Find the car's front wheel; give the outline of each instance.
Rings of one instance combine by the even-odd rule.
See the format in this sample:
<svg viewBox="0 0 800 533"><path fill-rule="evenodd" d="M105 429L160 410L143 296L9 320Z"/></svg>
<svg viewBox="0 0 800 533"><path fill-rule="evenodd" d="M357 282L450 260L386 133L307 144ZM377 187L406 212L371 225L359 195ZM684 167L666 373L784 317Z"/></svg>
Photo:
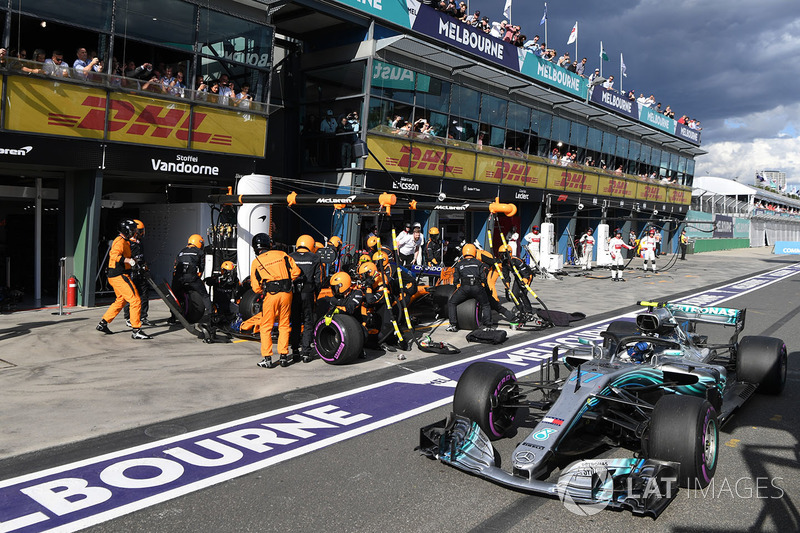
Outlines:
<svg viewBox="0 0 800 533"><path fill-rule="evenodd" d="M453 404L453 412L458 415L464 416L477 423L480 428L491 440L497 440L509 434L514 428L517 407L508 404L517 401L519 391L515 374L510 369L494 363L484 362L478 362L470 365L461 376L456 387Z"/></svg>
<svg viewBox="0 0 800 533"><path fill-rule="evenodd" d="M660 398L653 409L649 433L649 456L654 459L676 462L680 464L679 486L689 488L704 488L710 483L714 476L717 467L719 430L716 410L707 400L698 397L669 394Z"/></svg>

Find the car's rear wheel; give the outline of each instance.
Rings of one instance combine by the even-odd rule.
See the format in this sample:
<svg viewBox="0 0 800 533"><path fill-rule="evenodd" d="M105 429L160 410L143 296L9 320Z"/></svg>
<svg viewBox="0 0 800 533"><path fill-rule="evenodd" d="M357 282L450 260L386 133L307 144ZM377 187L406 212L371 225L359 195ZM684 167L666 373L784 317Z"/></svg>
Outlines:
<svg viewBox="0 0 800 533"><path fill-rule="evenodd" d="M651 458L680 463L679 483L681 487L692 488L704 488L710 483L714 476L717 467L719 430L716 409L706 400L698 397L669 394L659 399L654 408L650 423L649 440L649 454Z"/></svg>
<svg viewBox="0 0 800 533"><path fill-rule="evenodd" d="M738 343L737 360L737 375L739 380L751 383L758 383L758 393L777 395L783 391L785 385L787 373L787 350L783 341L776 338L761 336L746 336Z"/></svg>
<svg viewBox="0 0 800 533"><path fill-rule="evenodd" d="M457 307L457 319L459 329L466 330L476 330L480 325L479 316L480 310L478 302L474 299L470 299L460 303Z"/></svg>
<svg viewBox="0 0 800 533"><path fill-rule="evenodd" d="M492 440L497 440L509 434L514 428L517 407L508 406L510 401L517 402L518 387L515 375L510 369L494 363L484 362L478 362L470 365L464 372L459 380L455 391L453 405L453 412L458 415L464 416L477 423L483 432Z"/></svg>

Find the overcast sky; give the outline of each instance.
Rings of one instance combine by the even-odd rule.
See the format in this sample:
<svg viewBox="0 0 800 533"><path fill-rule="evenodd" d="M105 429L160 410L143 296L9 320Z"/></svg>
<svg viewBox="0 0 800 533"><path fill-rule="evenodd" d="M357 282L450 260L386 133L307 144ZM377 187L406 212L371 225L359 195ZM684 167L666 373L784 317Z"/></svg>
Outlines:
<svg viewBox="0 0 800 533"><path fill-rule="evenodd" d="M628 75L623 80L623 89L652 94L665 106L670 105L678 118L683 114L702 120L702 147L708 154L697 158L696 175L713 175L752 183L757 169L786 171L788 183L800 184L800 0L624 0L604 1L580 0L548 0L547 5L547 35L549 47L574 54L575 45L566 45L572 26L578 21L578 53L592 69L599 66L599 49L601 40L610 60L603 65L603 75L615 74L615 88L619 89L620 52L623 56ZM539 26L545 3L539 0L512 0L511 19L529 38L538 33L544 39L544 26ZM494 21L502 20L506 0L470 0L470 11L477 9Z"/></svg>

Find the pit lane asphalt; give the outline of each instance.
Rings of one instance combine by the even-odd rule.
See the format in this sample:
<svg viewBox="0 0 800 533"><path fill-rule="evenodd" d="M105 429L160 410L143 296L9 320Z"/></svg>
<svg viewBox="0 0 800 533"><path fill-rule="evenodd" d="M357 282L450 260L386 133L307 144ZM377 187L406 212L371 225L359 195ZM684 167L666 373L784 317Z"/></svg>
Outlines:
<svg viewBox="0 0 800 533"><path fill-rule="evenodd" d="M312 531L373 532L377 531L518 532L630 531L679 532L800 531L798 453L800 438L800 413L796 407L800 398L800 349L800 277L796 276L726 302L724 306L748 308L745 334L782 337L790 350L788 382L782 397L754 396L720 432L719 464L713 487L705 492L682 490L657 521L623 512L604 511L590 517L569 513L558 500L518 493L425 458L414 451L420 427L446 416L450 407L440 408L358 437L192 494L98 525L90 531L107 532L151 531L156 532L235 531ZM495 443L505 461L521 435ZM615 449L610 455L621 457L627 453Z"/></svg>

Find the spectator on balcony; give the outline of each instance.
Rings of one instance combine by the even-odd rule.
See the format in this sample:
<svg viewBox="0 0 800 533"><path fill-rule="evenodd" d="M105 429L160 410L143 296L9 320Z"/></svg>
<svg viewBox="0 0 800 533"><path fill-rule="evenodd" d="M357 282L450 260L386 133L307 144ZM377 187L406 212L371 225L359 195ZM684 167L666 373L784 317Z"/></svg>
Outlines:
<svg viewBox="0 0 800 533"><path fill-rule="evenodd" d="M492 33L491 32L492 26L488 17L483 17L481 21L479 29L485 33L488 34Z"/></svg>
<svg viewBox="0 0 800 533"><path fill-rule="evenodd" d="M445 12L447 8L448 3L447 0L439 0L437 4L436 5L435 9L442 12Z"/></svg>
<svg viewBox="0 0 800 533"><path fill-rule="evenodd" d="M527 50L534 52L540 48L540 42L539 44L540 36L536 34L532 39L523 43L522 47Z"/></svg>
<svg viewBox="0 0 800 533"><path fill-rule="evenodd" d="M208 86L206 83L202 74L198 74L196 77L195 84L194 83L195 98L199 100L207 100L208 92Z"/></svg>
<svg viewBox="0 0 800 533"><path fill-rule="evenodd" d="M563 67L561 68L566 68L570 65L571 59L570 61L570 56L568 52L565 52L557 61L558 66Z"/></svg>
<svg viewBox="0 0 800 533"><path fill-rule="evenodd" d="M460 22L465 23L469 15L468 16L467 6L465 2L461 1L458 6L456 12L455 16Z"/></svg>
<svg viewBox="0 0 800 533"><path fill-rule="evenodd" d="M67 65L63 60L63 52L60 50L54 50L51 57L44 62L43 69L45 74L56 77L69 77L69 69Z"/></svg>
<svg viewBox="0 0 800 533"><path fill-rule="evenodd" d="M502 39L505 42L511 43L515 41L519 34L520 27L512 24L506 24L505 31Z"/></svg>
<svg viewBox="0 0 800 533"><path fill-rule="evenodd" d="M587 58L585 57L577 64L575 72L581 77L585 77L585 68L587 60Z"/></svg>
<svg viewBox="0 0 800 533"><path fill-rule="evenodd" d="M660 114L662 114L663 113L662 106L661 102L658 102L655 107L655 111Z"/></svg>
<svg viewBox="0 0 800 533"><path fill-rule="evenodd" d="M236 106L244 108L249 108L253 100L253 96L249 93L250 89L250 84L246 82L242 84L240 91L236 96Z"/></svg>
<svg viewBox="0 0 800 533"><path fill-rule="evenodd" d="M337 124L332 110L327 110L325 120L324 118L320 124L320 133L332 134L336 132Z"/></svg>
<svg viewBox="0 0 800 533"><path fill-rule="evenodd" d="M159 71L163 73L159 80L161 84L164 93L170 92L170 89L176 79L173 73L173 66L165 66L163 70L159 69Z"/></svg>
<svg viewBox="0 0 800 533"><path fill-rule="evenodd" d="M578 64L577 61L573 61L571 64L566 67L567 70L574 73L577 73L577 68Z"/></svg>
<svg viewBox="0 0 800 533"><path fill-rule="evenodd" d="M636 99L635 90L631 89L628 93L628 100L633 101L637 100Z"/></svg>
<svg viewBox="0 0 800 533"><path fill-rule="evenodd" d="M470 15L466 18L465 23L473 27L479 27L481 22L480 11L476 10L473 15Z"/></svg>
<svg viewBox="0 0 800 533"><path fill-rule="evenodd" d="M83 80L87 80L89 75L92 71L94 66L99 63L99 58L94 57L89 61L87 50L84 48L78 48L76 52L77 58L73 64L74 77Z"/></svg>
<svg viewBox="0 0 800 533"><path fill-rule="evenodd" d="M595 79L600 76L600 69L596 68L594 72L589 76L588 81L589 86L592 87L592 85Z"/></svg>
<svg viewBox="0 0 800 533"><path fill-rule="evenodd" d="M608 90L613 90L614 80L613 74L612 76L609 76L607 80L603 83L603 87Z"/></svg>
<svg viewBox="0 0 800 533"><path fill-rule="evenodd" d="M217 103L219 99L219 92L220 86L218 80L211 80L208 84L208 95L207 100L211 103Z"/></svg>
<svg viewBox="0 0 800 533"><path fill-rule="evenodd" d="M340 168L349 168L352 161L352 148L355 137L352 126L349 122L346 116L342 116L336 128L337 139L339 144L340 160Z"/></svg>
<svg viewBox="0 0 800 533"><path fill-rule="evenodd" d="M184 97L186 88L185 81L185 75L183 71L178 71L175 75L175 77L168 87L168 91L171 95L180 97Z"/></svg>
<svg viewBox="0 0 800 533"><path fill-rule="evenodd" d="M458 7L456 4L455 0L449 0L447 5L445 9L445 13L453 17L457 17L458 15Z"/></svg>
<svg viewBox="0 0 800 533"><path fill-rule="evenodd" d="M224 105L228 105L232 103L235 99L235 95L234 86L232 82L231 83L227 74L223 73L220 77L219 82L219 92L220 96L218 102Z"/></svg>
<svg viewBox="0 0 800 533"><path fill-rule="evenodd" d="M543 59L550 62L555 62L557 53L555 49L546 49L542 56L542 60Z"/></svg>
<svg viewBox="0 0 800 533"><path fill-rule="evenodd" d="M649 107L649 103L647 98L645 97L644 97L643 93L640 93L640 95L637 99L637 102L640 107Z"/></svg>
<svg viewBox="0 0 800 533"><path fill-rule="evenodd" d="M137 67L135 61L129 59L125 72L125 76L132 79L143 81L151 79L153 71L153 65L150 63L143 63L141 66Z"/></svg>

